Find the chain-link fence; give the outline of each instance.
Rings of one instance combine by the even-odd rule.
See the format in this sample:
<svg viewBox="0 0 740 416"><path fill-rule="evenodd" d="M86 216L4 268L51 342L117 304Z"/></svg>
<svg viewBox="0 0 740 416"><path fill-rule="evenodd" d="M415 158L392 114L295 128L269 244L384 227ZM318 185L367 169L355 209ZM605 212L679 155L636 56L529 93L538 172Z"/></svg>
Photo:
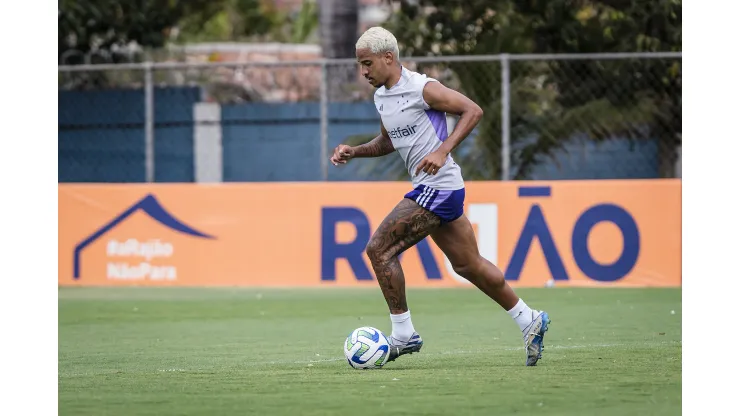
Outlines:
<svg viewBox="0 0 740 416"><path fill-rule="evenodd" d="M585 59L579 56L555 56L524 59L513 56L509 63L510 133L512 169L512 178L548 179L552 178L577 179L585 177L593 179L675 177L681 138L681 59L670 54L637 56L604 55L596 59Z"/></svg>
<svg viewBox="0 0 740 416"><path fill-rule="evenodd" d="M378 180L406 180L406 172L398 156L364 160L329 169L328 154L339 143L358 144L372 139L379 131L379 118L372 99L374 89L360 75L354 59L279 62L219 63L176 63L60 66L59 71L59 182L139 182ZM620 179L680 176L681 110L681 52L675 53L465 56L402 59L405 67L426 74L467 95L482 107L485 115L473 133L453 152L467 179ZM454 128L456 117L448 116L448 131Z"/></svg>
<svg viewBox="0 0 740 416"><path fill-rule="evenodd" d="M82 68L71 71L59 71L58 124L58 138L59 182L143 182L148 180L146 165L147 125L153 122L146 112L145 97L148 85L144 71L138 67L128 68Z"/></svg>

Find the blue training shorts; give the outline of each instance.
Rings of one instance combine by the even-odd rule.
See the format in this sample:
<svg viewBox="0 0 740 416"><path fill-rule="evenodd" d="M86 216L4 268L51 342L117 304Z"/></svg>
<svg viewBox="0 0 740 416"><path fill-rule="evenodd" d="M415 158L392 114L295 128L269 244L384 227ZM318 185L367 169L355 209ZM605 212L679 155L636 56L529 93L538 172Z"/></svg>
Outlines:
<svg viewBox="0 0 740 416"><path fill-rule="evenodd" d="M419 185L413 190L406 194L405 198L413 200L422 207L430 211L440 217L443 222L451 222L463 215L463 210L465 195L465 189L453 190L438 190L425 185Z"/></svg>

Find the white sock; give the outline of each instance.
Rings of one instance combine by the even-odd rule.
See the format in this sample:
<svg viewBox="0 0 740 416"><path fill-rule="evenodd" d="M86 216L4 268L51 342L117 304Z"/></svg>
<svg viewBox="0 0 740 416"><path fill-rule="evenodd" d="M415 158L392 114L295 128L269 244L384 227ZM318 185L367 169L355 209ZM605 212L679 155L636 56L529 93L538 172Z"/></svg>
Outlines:
<svg viewBox="0 0 740 416"><path fill-rule="evenodd" d="M410 311L400 314L395 315L393 314L390 315L392 324L392 331L391 336L397 340L404 342L409 340L415 331L412 323L410 315Z"/></svg>
<svg viewBox="0 0 740 416"><path fill-rule="evenodd" d="M535 315L532 309L520 298L518 302L512 309L507 312L515 321L519 326L521 331L524 331L527 326L533 321Z"/></svg>

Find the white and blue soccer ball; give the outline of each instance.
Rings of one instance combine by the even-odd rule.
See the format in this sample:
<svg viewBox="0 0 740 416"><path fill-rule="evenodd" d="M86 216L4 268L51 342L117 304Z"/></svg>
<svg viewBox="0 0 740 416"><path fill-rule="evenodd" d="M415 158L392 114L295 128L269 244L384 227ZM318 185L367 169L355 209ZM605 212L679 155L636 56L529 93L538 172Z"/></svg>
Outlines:
<svg viewBox="0 0 740 416"><path fill-rule="evenodd" d="M354 330L347 338L344 344L344 353L350 366L356 369L374 369L381 368L388 361L390 346L387 337L378 329L371 327L361 327Z"/></svg>

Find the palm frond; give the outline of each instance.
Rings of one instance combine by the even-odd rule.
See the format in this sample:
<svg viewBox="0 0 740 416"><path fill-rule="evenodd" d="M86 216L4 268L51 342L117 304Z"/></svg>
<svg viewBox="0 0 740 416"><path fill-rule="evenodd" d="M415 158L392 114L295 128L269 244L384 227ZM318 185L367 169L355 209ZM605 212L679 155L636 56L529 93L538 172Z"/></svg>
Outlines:
<svg viewBox="0 0 740 416"><path fill-rule="evenodd" d="M605 99L589 101L583 105L566 109L557 109L538 118L533 126L533 133L529 137L529 143L523 146L516 154L517 168L515 179L524 179L530 174L533 167L542 161L543 156L554 156L556 151L562 151L566 143L577 138L584 138L598 142L617 138L633 140L650 139L651 127L660 111L654 100L643 98L628 106L616 106ZM523 138L519 138L521 142L527 142Z"/></svg>

